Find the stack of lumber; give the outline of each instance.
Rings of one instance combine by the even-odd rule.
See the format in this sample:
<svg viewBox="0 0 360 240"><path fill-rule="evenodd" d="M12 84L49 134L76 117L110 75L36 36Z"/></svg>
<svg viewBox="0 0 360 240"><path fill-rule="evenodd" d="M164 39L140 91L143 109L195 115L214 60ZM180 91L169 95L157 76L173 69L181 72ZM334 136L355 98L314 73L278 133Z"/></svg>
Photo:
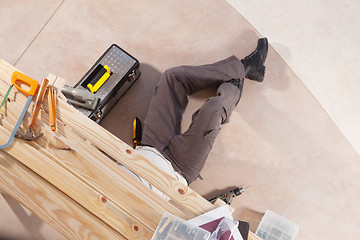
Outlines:
<svg viewBox="0 0 360 240"><path fill-rule="evenodd" d="M36 134L45 134L39 139L31 142L15 138L11 146L0 151L0 189L15 199L52 226L69 239L150 239L164 213L168 212L186 220L211 210L215 207L195 192L155 166L148 160L129 146L78 111L67 103L65 98L58 89L57 106L57 129L54 133L50 128L47 97L45 97L43 105L37 121ZM7 141L28 97L13 88L0 114L0 145ZM17 69L0 59L0 96L2 100L10 84L11 75ZM117 161L144 179L171 198L169 202L163 199L144 185L130 173L116 163ZM49 75L50 84L54 83L55 88L61 89L65 81L53 75ZM21 126L21 131L27 131L33 103L31 104Z"/></svg>

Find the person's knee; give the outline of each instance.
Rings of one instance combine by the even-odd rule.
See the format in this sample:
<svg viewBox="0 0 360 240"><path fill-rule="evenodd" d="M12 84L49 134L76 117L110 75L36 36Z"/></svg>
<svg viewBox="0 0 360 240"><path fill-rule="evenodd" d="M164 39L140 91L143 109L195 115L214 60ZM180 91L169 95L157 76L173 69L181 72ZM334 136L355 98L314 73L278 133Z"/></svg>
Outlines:
<svg viewBox="0 0 360 240"><path fill-rule="evenodd" d="M183 73L182 67L180 66L176 66L178 67L173 67L166 70L165 71L164 73L176 76L177 75L179 75L182 71Z"/></svg>
<svg viewBox="0 0 360 240"><path fill-rule="evenodd" d="M175 79L176 81L176 70L175 72L174 68L170 68L170 69L165 70L163 74L164 77L167 83L173 85L170 83L174 82Z"/></svg>
<svg viewBox="0 0 360 240"><path fill-rule="evenodd" d="M173 87L178 86L182 86L186 91L186 84L184 84L184 80L182 76L183 76L183 71L182 67L172 67L174 68L170 68L164 71L163 75L164 75L166 82L168 85Z"/></svg>
<svg viewBox="0 0 360 240"><path fill-rule="evenodd" d="M221 124L225 122L227 117L227 113L226 110L221 102L218 98L214 97L212 97L207 100L201 108L200 110L202 115L208 116L208 118L217 118L220 123Z"/></svg>
<svg viewBox="0 0 360 240"><path fill-rule="evenodd" d="M212 97L206 100L206 101L201 108L197 111L193 113L193 118L199 114L201 114L206 117L204 118L206 119L210 118L213 114L218 114L224 110L223 106L216 98Z"/></svg>
<svg viewBox="0 0 360 240"><path fill-rule="evenodd" d="M211 98L207 99L203 106L203 108L210 112L218 111L223 108L223 105L221 101L220 102L218 97L209 97Z"/></svg>
<svg viewBox="0 0 360 240"><path fill-rule="evenodd" d="M174 67L170 68L166 70L165 70L164 74L166 77L167 81L175 81L173 80L179 81L181 75L183 71L181 68L182 67Z"/></svg>

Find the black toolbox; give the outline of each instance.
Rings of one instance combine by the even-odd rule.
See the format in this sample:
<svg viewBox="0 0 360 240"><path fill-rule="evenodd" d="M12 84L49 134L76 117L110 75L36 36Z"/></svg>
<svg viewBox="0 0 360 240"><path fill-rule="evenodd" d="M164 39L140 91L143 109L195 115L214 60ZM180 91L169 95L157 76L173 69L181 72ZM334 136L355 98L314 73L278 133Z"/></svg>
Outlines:
<svg viewBox="0 0 360 240"><path fill-rule="evenodd" d="M100 102L94 110L90 110L77 106L73 106L91 119L99 123L136 80L138 79L141 73L139 69L139 61L132 56L117 45L113 43L73 88L85 89L94 93L96 97L100 98ZM102 77L105 79L106 72L108 72L106 82L100 83ZM100 85L95 90L90 88L96 86L96 84Z"/></svg>

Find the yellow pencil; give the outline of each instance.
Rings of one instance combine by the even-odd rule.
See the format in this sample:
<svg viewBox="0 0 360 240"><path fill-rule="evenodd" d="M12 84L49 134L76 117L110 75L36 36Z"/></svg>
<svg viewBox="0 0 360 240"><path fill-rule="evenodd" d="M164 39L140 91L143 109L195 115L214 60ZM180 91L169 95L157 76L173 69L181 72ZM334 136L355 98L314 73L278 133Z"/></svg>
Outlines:
<svg viewBox="0 0 360 240"><path fill-rule="evenodd" d="M53 86L49 86L48 89L48 102L49 108L50 122L51 130L54 131L56 130L56 94L57 96L55 88Z"/></svg>

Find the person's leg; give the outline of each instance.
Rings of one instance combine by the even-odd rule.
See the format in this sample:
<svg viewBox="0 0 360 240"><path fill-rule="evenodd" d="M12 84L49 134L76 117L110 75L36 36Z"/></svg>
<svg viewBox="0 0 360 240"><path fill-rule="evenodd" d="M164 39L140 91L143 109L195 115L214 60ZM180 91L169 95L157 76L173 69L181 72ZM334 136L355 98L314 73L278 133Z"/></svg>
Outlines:
<svg viewBox="0 0 360 240"><path fill-rule="evenodd" d="M244 77L253 80L261 82L263 80L265 68L264 65L267 53L267 38L259 39L256 50L240 62L234 56L220 62L213 64L196 67L186 66L174 68L169 70L164 73L158 86L154 97L151 103L145 123L142 143L146 145L150 145L156 148L170 160L175 170L183 174L189 183L195 180L198 176L205 162L207 156L220 129L220 125L228 121L233 109L239 100L242 89ZM208 100L198 111L194 113L192 123L188 130L183 134L181 134L181 125L182 117L188 102L187 96L196 91L215 85L220 85L217 96Z"/></svg>
<svg viewBox="0 0 360 240"><path fill-rule="evenodd" d="M181 133L181 126L182 116L188 103L188 95L205 88L219 85L234 78L239 78L245 75L244 69L242 63L236 57L232 56L222 61L212 64L200 66L184 66L172 68L164 72L157 86L146 117L142 139L142 144L153 146L161 152L168 146L172 137Z"/></svg>
<svg viewBox="0 0 360 240"><path fill-rule="evenodd" d="M233 110L240 98L244 82L243 78L223 83L219 86L216 97L212 97L205 102L202 107L193 114L191 125L185 133L176 135L171 139L168 147L164 149L163 153L165 157L171 161L175 170L181 172L189 183L193 181L198 177L208 155L213 145L214 141L220 130L220 125L229 121L230 116ZM238 87L234 84L237 80Z"/></svg>

